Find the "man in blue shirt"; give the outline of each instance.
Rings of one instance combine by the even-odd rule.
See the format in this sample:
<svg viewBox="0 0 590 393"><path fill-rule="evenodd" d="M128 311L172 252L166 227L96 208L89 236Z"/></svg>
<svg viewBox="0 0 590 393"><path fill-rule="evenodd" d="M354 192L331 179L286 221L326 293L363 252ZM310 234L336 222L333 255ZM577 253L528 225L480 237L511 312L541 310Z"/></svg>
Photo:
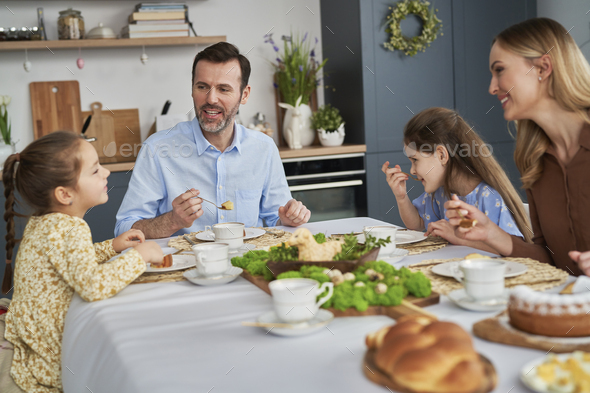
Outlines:
<svg viewBox="0 0 590 393"><path fill-rule="evenodd" d="M249 61L231 44L222 42L211 46L196 55L193 65L193 82L192 93L196 117L193 121L180 123L170 130L158 132L145 141L135 164L127 192L117 215L115 236L132 228L139 229L149 238L160 238L204 229L206 225L222 222L242 222L247 227L262 226L264 221L267 226L282 225L297 226L307 222L312 214L302 203L291 198L278 150L273 140L262 133L247 129L233 121L240 105L247 102L251 88L248 84L250 69ZM199 195L219 206L227 200L234 202L234 210L220 210L202 200Z"/></svg>

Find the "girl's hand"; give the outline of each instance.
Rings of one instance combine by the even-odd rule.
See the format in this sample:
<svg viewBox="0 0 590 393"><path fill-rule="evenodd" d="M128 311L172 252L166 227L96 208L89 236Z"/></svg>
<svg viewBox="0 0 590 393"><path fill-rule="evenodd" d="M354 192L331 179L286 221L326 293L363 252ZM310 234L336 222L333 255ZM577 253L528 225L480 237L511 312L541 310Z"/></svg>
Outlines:
<svg viewBox="0 0 590 393"><path fill-rule="evenodd" d="M152 241L147 241L136 246L135 249L139 252L143 259L146 263L161 264L163 261L163 254L162 250L158 244Z"/></svg>
<svg viewBox="0 0 590 393"><path fill-rule="evenodd" d="M449 220L450 225L455 228L454 233L459 239L461 239L486 242L488 240L490 231L493 230L494 224L489 220L487 216L476 207L459 200L456 195L453 195L451 200L447 201L444 205L445 209L447 208L446 215ZM464 228L458 227L462 219L457 210L460 209L464 217L468 219L473 219L477 220L476 226L469 228Z"/></svg>
<svg viewBox="0 0 590 393"><path fill-rule="evenodd" d="M572 260L578 264L579 268L583 271L585 275L590 276L590 251L583 252L575 251L570 251L569 256Z"/></svg>
<svg viewBox="0 0 590 393"><path fill-rule="evenodd" d="M138 243L142 243L145 241L145 237L142 231L137 229L132 229L125 232L115 238L112 243L114 250L118 253L130 247L134 247L138 245Z"/></svg>
<svg viewBox="0 0 590 393"><path fill-rule="evenodd" d="M393 168L389 168L389 160L383 164L382 168L382 172L386 174L386 180L392 191L397 200L403 200L407 195L406 186L406 182L409 178L406 174L402 173L401 169L399 165L397 165Z"/></svg>
<svg viewBox="0 0 590 393"><path fill-rule="evenodd" d="M450 242L452 244L461 244L461 240L455 234L455 229L446 219L442 219L435 222L431 222L428 226L427 233L426 231L425 236L433 235L434 236L439 236Z"/></svg>

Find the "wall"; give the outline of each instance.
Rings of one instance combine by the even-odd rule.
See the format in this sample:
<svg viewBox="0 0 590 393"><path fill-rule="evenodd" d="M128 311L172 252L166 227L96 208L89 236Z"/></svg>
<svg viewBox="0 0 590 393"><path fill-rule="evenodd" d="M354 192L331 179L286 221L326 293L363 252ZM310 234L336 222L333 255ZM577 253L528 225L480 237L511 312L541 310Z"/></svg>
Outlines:
<svg viewBox="0 0 590 393"><path fill-rule="evenodd" d="M563 25L570 33L588 61L590 62L590 3L586 0L537 0L537 11L539 17L547 17L555 20Z"/></svg>
<svg viewBox="0 0 590 393"><path fill-rule="evenodd" d="M0 95L12 95L9 113L18 150L22 150L33 138L29 83L34 81L79 80L82 108L87 111L91 102L98 101L112 109L139 108L142 140L146 137L149 129L167 98L173 102L169 113L186 113L192 108L191 87L191 67L194 55L205 47L146 47L149 62L145 66L140 62L141 48L83 49L81 53L86 65L81 71L75 66L79 50L54 50L54 54L47 50L27 51L33 67L29 74L23 70L24 51L0 52ZM275 101L272 83L272 68L268 61L276 57L270 45L264 43L263 36L270 31L278 38L293 31L309 32L311 39L317 36L321 49L321 32L319 0L313 0L303 3L284 0L271 1L257 0L214 0L208 1L185 1L189 6L189 15L199 35L226 35L228 41L238 46L242 53L246 52L252 66L251 78L252 94L247 104L241 108L240 115L243 122L248 124L256 112L263 112L276 131ZM0 13L0 26L4 27L37 25L36 8L43 6L48 39L57 39L57 22L58 12L70 7L82 11L87 31L102 22L118 33L139 0L127 1L3 1ZM323 90L318 88L319 102L323 104Z"/></svg>

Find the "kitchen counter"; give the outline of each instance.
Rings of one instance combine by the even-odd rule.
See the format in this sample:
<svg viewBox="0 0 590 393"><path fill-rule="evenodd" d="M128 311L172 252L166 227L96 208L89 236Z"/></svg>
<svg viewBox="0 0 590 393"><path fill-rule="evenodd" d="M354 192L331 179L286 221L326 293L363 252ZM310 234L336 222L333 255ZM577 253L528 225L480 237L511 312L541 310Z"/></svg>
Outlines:
<svg viewBox="0 0 590 393"><path fill-rule="evenodd" d="M287 147L279 147L279 151L281 159L292 158L307 157L355 153L362 153L366 152L366 145L362 144L345 144L341 146L327 147L319 145L308 146L301 149L294 150ZM105 164L102 166L112 172L127 172L133 169L135 162L128 162L126 163L121 163Z"/></svg>

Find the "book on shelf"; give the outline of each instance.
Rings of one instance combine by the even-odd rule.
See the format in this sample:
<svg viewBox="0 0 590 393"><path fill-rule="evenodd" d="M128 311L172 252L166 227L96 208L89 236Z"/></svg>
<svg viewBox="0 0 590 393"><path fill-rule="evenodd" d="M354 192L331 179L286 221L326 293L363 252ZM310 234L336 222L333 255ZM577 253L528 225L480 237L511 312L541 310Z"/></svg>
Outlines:
<svg viewBox="0 0 590 393"><path fill-rule="evenodd" d="M186 15L185 11L177 11L173 12L133 12L129 17L129 22L131 23L136 21L155 20L185 20Z"/></svg>
<svg viewBox="0 0 590 393"><path fill-rule="evenodd" d="M186 19L178 19L174 20L146 20L136 21L132 23L129 24L134 26L138 25L156 25L169 24L167 25L174 24L182 24L186 23Z"/></svg>
<svg viewBox="0 0 590 393"><path fill-rule="evenodd" d="M166 31L144 32L127 32L121 34L121 38L147 38L170 37L189 37L189 30L184 30L182 31Z"/></svg>
<svg viewBox="0 0 590 393"><path fill-rule="evenodd" d="M136 25L132 24L127 26L124 26L121 32L123 33L132 32L148 32L171 31L181 31L188 32L189 28L188 22L181 24L146 24Z"/></svg>

